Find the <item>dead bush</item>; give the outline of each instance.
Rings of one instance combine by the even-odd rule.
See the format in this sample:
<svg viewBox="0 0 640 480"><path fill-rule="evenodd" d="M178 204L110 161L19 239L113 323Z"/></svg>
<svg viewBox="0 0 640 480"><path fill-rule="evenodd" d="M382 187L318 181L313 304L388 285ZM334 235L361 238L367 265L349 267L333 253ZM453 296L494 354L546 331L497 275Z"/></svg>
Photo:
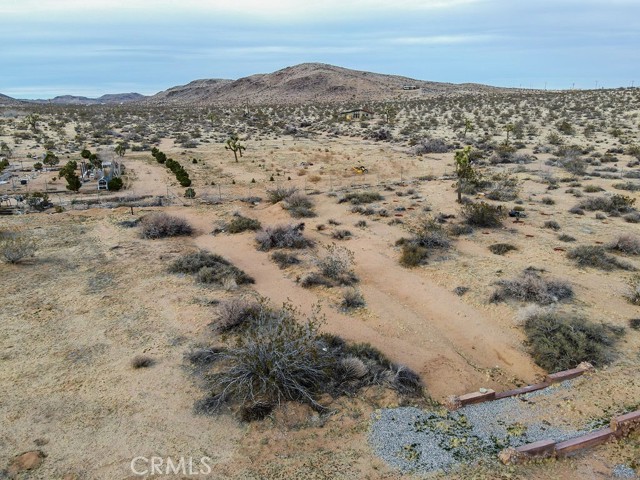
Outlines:
<svg viewBox="0 0 640 480"><path fill-rule="evenodd" d="M300 249L306 248L312 245L312 241L303 236L303 231L306 224L303 223L295 225L281 225L268 227L258 232L256 236L256 240L259 250L266 251L277 248Z"/></svg>
<svg viewBox="0 0 640 480"><path fill-rule="evenodd" d="M141 233L142 237L148 239L158 239L168 237L183 236L187 236L191 235L193 230L187 221L181 218L169 215L165 213L156 213L145 216L141 220L142 229Z"/></svg>
<svg viewBox="0 0 640 480"><path fill-rule="evenodd" d="M0 239L0 253L6 262L14 264L18 263L23 260L34 256L37 249L37 243L30 237L23 234L19 234L5 233Z"/></svg>
<svg viewBox="0 0 640 480"><path fill-rule="evenodd" d="M267 195L267 199L270 203L275 204L281 201L286 199L294 194L298 191L296 187L287 187L279 186L272 189L267 189L266 191Z"/></svg>
<svg viewBox="0 0 640 480"><path fill-rule="evenodd" d="M520 276L509 280L500 280L495 283L499 286L490 298L491 302L499 302L508 299L512 299L546 305L573 298L574 293L570 284L566 281L554 279L545 279L538 272L531 270L525 270Z"/></svg>
<svg viewBox="0 0 640 480"><path fill-rule="evenodd" d="M623 234L618 237L612 242L607 245L607 250L613 250L630 255L640 255L640 237L630 234Z"/></svg>

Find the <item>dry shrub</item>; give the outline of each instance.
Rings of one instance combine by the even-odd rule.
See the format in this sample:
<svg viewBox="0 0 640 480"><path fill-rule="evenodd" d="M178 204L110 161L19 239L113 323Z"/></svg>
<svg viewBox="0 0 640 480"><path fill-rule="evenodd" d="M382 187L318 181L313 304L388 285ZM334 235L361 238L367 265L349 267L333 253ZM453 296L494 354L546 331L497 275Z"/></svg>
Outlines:
<svg viewBox="0 0 640 480"><path fill-rule="evenodd" d="M352 192L347 194L339 200L339 203L343 203L347 202L353 205L359 205L371 203L383 200L385 198L377 192L366 191L364 192Z"/></svg>
<svg viewBox="0 0 640 480"><path fill-rule="evenodd" d="M33 257L37 249L37 244L33 239L23 234L4 234L0 239L0 253L7 263L15 264L27 258Z"/></svg>
<svg viewBox="0 0 640 480"><path fill-rule="evenodd" d="M622 195L615 194L611 196L591 197L585 199L577 205L574 209L578 209L590 211L601 211L609 213L629 213L633 211L633 206L635 202L635 199Z"/></svg>
<svg viewBox="0 0 640 480"><path fill-rule="evenodd" d="M256 240L259 250L266 251L277 248L302 249L310 246L314 243L312 241L303 236L303 232L305 224L303 223L296 225L281 225L268 227L258 232L256 236Z"/></svg>
<svg viewBox="0 0 640 480"><path fill-rule="evenodd" d="M353 288L348 288L343 291L343 298L340 305L342 309L347 311L364 307L366 304L365 300L363 296L357 289Z"/></svg>
<svg viewBox="0 0 640 480"><path fill-rule="evenodd" d="M287 210L293 218L308 218L315 217L316 213L313 211L314 205L313 201L306 195L298 193L294 193L286 198L283 203L283 208Z"/></svg>
<svg viewBox="0 0 640 480"><path fill-rule="evenodd" d="M566 281L554 279L545 279L536 272L532 270L525 270L520 276L509 280L500 280L495 283L499 286L491 297L491 302L499 302L508 299L516 299L521 301L532 302L544 305L548 305L563 300L571 299L574 294L571 285Z"/></svg>
<svg viewBox="0 0 640 480"><path fill-rule="evenodd" d="M245 217L237 213L227 226L227 232L234 234L240 233L246 231L258 231L261 227L261 223L257 220Z"/></svg>
<svg viewBox="0 0 640 480"><path fill-rule="evenodd" d="M136 369L147 368L152 367L155 363L155 362L151 357L145 356L137 356L132 359L131 364L132 368Z"/></svg>
<svg viewBox="0 0 640 480"><path fill-rule="evenodd" d="M623 234L607 245L607 250L613 250L621 252L630 255L640 255L640 237L630 234Z"/></svg>
<svg viewBox="0 0 640 480"><path fill-rule="evenodd" d="M268 415L276 405L286 401L303 402L322 412L325 408L319 401L319 397L325 394L337 396L347 393L351 394L363 387L371 385L385 385L405 395L422 395L422 383L417 375L404 367L394 365L373 347L357 345L349 346L339 337L319 333L321 321L316 310L310 317L299 320L299 313L288 304L279 309L272 309L263 303L259 311L252 316L251 321L245 323L240 335L230 339L228 347L217 354L216 369L207 376L212 394L197 404L198 411L209 413L218 413L226 406L237 412L239 417L245 421L261 419Z"/></svg>
<svg viewBox="0 0 640 480"><path fill-rule="evenodd" d="M274 204L286 199L297 192L297 188L293 187L287 187L279 186L272 189L267 189L266 191L267 195L267 199L270 203Z"/></svg>
<svg viewBox="0 0 640 480"><path fill-rule="evenodd" d="M487 228L496 228L502 226L502 222L507 213L504 210L501 206L494 206L485 202L471 203L464 204L461 210L462 216L468 225Z"/></svg>
<svg viewBox="0 0 640 480"><path fill-rule="evenodd" d="M294 254L289 253L280 251L276 251L271 255L271 259L277 264L279 268L284 269L292 265L300 264L301 262L299 258Z"/></svg>
<svg viewBox="0 0 640 480"><path fill-rule="evenodd" d="M608 271L616 269L635 270L635 267L629 263L619 259L614 256L608 254L603 246L596 245L598 246L580 246L567 252L567 257L575 261L576 264L581 267L592 267Z"/></svg>
<svg viewBox="0 0 640 480"><path fill-rule="evenodd" d="M181 218L169 215L165 213L155 213L146 216L141 219L142 230L141 234L143 238L152 239L156 239L168 237L183 236L187 236L191 235L193 230L187 221Z"/></svg>
<svg viewBox="0 0 640 480"><path fill-rule="evenodd" d="M491 252L497 255L504 255L509 252L512 251L518 250L519 249L515 246L511 244L505 243L499 243L497 244L493 244L488 247Z"/></svg>

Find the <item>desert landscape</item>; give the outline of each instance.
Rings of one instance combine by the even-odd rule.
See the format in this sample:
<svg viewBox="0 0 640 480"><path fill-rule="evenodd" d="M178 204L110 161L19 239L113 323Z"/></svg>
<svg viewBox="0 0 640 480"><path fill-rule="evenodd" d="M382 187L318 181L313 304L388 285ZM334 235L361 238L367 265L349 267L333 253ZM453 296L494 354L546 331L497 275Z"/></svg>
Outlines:
<svg viewBox="0 0 640 480"><path fill-rule="evenodd" d="M636 88L549 91L426 82L317 64L304 64L267 74L232 80L200 80L153 95L27 102L0 95L0 278L2 295L0 355L0 478L69 479L180 478L307 479L484 478L489 479L636 478L640 468L639 431L564 458L504 464L499 452L544 439L567 440L607 426L610 418L640 409L640 212L640 90ZM595 367L586 374L529 394L453 410L452 398L475 392L500 392L541 383L550 374L576 368L585 361ZM166 459L194 458L194 470L167 471ZM153 456L165 460L156 472L148 462Z"/></svg>

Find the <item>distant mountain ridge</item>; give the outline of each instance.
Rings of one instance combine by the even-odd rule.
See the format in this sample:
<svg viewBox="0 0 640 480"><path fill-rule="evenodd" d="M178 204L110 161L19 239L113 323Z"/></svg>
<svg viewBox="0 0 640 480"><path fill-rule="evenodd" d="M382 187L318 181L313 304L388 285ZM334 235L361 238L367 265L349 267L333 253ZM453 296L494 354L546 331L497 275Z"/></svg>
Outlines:
<svg viewBox="0 0 640 480"><path fill-rule="evenodd" d="M70 95L58 96L49 100L18 100L0 94L0 105L18 105L24 103L86 105L136 103L150 105L182 105L186 106L215 105L336 103L382 101L398 99L419 98L425 95L459 93L474 93L506 91L511 89L470 83L458 84L418 80L402 76L382 74L349 69L321 63L304 63L265 74L257 74L233 80L227 79L205 79L195 80L185 85L175 86L151 96L146 96L136 93L107 94L97 98Z"/></svg>
<svg viewBox="0 0 640 480"><path fill-rule="evenodd" d="M391 100L397 98L414 98L426 94L465 92L498 91L504 89L476 84L456 84L418 80L405 77L354 70L321 63L304 63L267 74L257 74L235 80L197 80L185 85L174 87L147 98L144 102L154 104L194 104L198 105L217 104L293 104L320 102L327 103L357 101L363 102Z"/></svg>
<svg viewBox="0 0 640 480"><path fill-rule="evenodd" d="M113 104L119 104L139 101L148 97L134 92L130 93L106 94L96 98L92 98L81 96L66 95L62 96L57 96L51 99L25 100L26 102L33 103L61 104L80 105Z"/></svg>

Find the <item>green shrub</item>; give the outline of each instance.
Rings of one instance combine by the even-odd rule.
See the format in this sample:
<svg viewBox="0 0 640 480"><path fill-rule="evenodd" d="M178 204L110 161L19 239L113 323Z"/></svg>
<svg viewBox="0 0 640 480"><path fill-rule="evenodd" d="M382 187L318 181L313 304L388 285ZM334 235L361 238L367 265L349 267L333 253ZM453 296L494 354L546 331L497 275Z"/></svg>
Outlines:
<svg viewBox="0 0 640 480"><path fill-rule="evenodd" d="M409 242L402 245L401 255L399 261L402 266L409 268L425 264L429 256L429 249L414 243Z"/></svg>
<svg viewBox="0 0 640 480"><path fill-rule="evenodd" d="M113 177L112 179L108 181L107 186L109 191L118 191L122 189L123 187L123 180L119 177Z"/></svg>
<svg viewBox="0 0 640 480"><path fill-rule="evenodd" d="M598 246L580 246L573 249L567 253L567 257L575 261L578 266L583 267L591 267L609 271L614 269L635 270L635 267L627 262L621 260L607 253L605 248L602 246L596 245Z"/></svg>
<svg viewBox="0 0 640 480"><path fill-rule="evenodd" d="M549 372L555 372L574 368L582 362L588 362L598 367L610 363L616 354L614 348L618 338L621 334L620 330L604 324L598 324L582 318L564 317L559 314L548 312L542 312L527 318L524 326L530 351L532 356L537 364Z"/></svg>
<svg viewBox="0 0 640 480"><path fill-rule="evenodd" d="M227 226L227 231L232 234L240 233L246 231L258 231L261 227L261 223L257 220L245 217L237 213Z"/></svg>
<svg viewBox="0 0 640 480"><path fill-rule="evenodd" d="M464 219L468 225L487 228L496 228L502 226L502 222L507 213L504 210L501 206L493 206L485 202L480 202L478 203L468 203L462 206L461 212Z"/></svg>
<svg viewBox="0 0 640 480"><path fill-rule="evenodd" d="M187 254L175 260L173 264L169 267L169 271L173 273L179 273L192 274L196 275L196 279L199 283L223 285L228 279L233 279L239 285L254 283L254 279L222 257L202 250L197 252Z"/></svg>
<svg viewBox="0 0 640 480"><path fill-rule="evenodd" d="M193 230L187 221L181 218L169 215L165 213L154 213L141 218L142 231L141 234L143 238L151 239L155 239L178 236L188 236L192 234Z"/></svg>
<svg viewBox="0 0 640 480"><path fill-rule="evenodd" d="M519 249L515 246L511 244L503 243L499 243L497 244L493 244L488 247L491 252L497 255L504 255L509 252L512 251L517 250Z"/></svg>

